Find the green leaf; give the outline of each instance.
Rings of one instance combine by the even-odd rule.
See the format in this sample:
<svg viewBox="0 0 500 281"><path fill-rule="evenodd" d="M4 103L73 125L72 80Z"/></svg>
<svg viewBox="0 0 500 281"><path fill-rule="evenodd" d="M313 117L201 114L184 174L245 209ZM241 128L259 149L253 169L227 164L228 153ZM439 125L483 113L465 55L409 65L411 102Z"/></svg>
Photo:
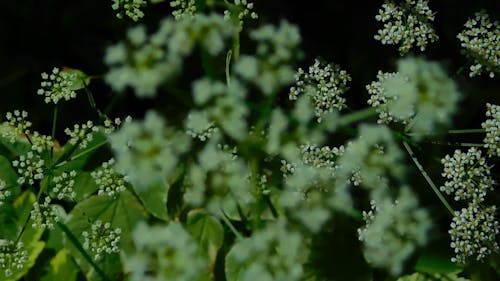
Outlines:
<svg viewBox="0 0 500 281"><path fill-rule="evenodd" d="M59 251L50 262L50 266L47 273L39 281L50 281L59 280L72 281L76 280L79 270L78 266L75 263L71 258L67 250L63 250Z"/></svg>
<svg viewBox="0 0 500 281"><path fill-rule="evenodd" d="M13 169L9 160L5 157L1 155L0 156L0 180L2 180L6 183L6 187L8 188L16 186L19 187L17 182L18 178L18 176L14 169Z"/></svg>
<svg viewBox="0 0 500 281"><path fill-rule="evenodd" d="M145 219L147 215L139 201L128 190L120 193L116 199L106 196L92 196L77 204L68 216L66 225L81 247L76 247L73 243L72 239L66 239L65 244L77 263L86 274L89 280L103 280L80 251L84 240L81 234L84 230L90 232L91 224L98 220L110 223L112 228L120 228L122 231L120 242L120 249L125 252L130 252L133 247L131 238L131 234L137 222ZM114 281L122 269L118 253L117 254L107 255L101 260L95 263L106 273L106 275ZM94 256L90 253L86 253L91 257Z"/></svg>
<svg viewBox="0 0 500 281"><path fill-rule="evenodd" d="M450 281L470 281L470 279L463 278L456 275L459 273L438 274L432 274L412 273L414 274L402 276L396 280L399 281L439 281L443 280Z"/></svg>
<svg viewBox="0 0 500 281"><path fill-rule="evenodd" d="M85 88L85 85L89 85L90 81L90 77L82 71L77 69L67 68L66 67L60 72L64 72L70 74L75 74L77 78L73 84L70 88L70 89L74 91L79 90Z"/></svg>
<svg viewBox="0 0 500 281"><path fill-rule="evenodd" d="M94 132L93 135L93 139L89 142L85 148L81 148L70 143L66 143L63 148L57 160L58 164L57 166L61 171L82 170L87 163L90 157L100 149L103 146L107 143L107 139L105 135L101 132Z"/></svg>
<svg viewBox="0 0 500 281"><path fill-rule="evenodd" d="M223 243L224 239L224 229L218 219L201 210L193 210L188 213L186 227L191 234L198 242L203 255L209 258L212 266L215 265L217 254Z"/></svg>
<svg viewBox="0 0 500 281"><path fill-rule="evenodd" d="M77 202L81 201L90 196L99 188L92 177L89 172L80 172L75 179L75 183L73 187L73 191L74 190L76 194L76 198L75 198Z"/></svg>
<svg viewBox="0 0 500 281"><path fill-rule="evenodd" d="M420 257L417 262L415 266L415 270L419 272L426 273L440 273L442 274L458 272L462 269L450 260L450 259L445 257L437 256L423 255L425 256Z"/></svg>
<svg viewBox="0 0 500 281"><path fill-rule="evenodd" d="M164 185L162 184L152 186L147 189L143 189L133 188L138 196L149 213L150 212L153 216L163 220L168 220L167 202L169 187L168 183Z"/></svg>
<svg viewBox="0 0 500 281"><path fill-rule="evenodd" d="M13 281L21 279L23 276L27 274L29 270L33 267L35 263L37 258L44 248L45 243L39 240L31 242L28 247L25 244L25 249L27 250L28 254L28 259L24 265L22 269L17 269L13 268L13 275L11 275L8 279L4 274L0 274L0 281Z"/></svg>
<svg viewBox="0 0 500 281"><path fill-rule="evenodd" d="M24 265L22 269L13 269L13 275L8 278L6 278L4 274L0 274L0 281L9 280L17 280L27 274L31 267L33 267L37 258L44 248L45 244L43 241L39 241L43 233L43 229L35 229L31 227L31 223L28 220L33 203L36 199L35 195L30 191L26 191L14 201L13 206L14 212L17 219L18 229L23 229L24 224L27 224L19 240L24 244L24 248L28 253L28 260Z"/></svg>

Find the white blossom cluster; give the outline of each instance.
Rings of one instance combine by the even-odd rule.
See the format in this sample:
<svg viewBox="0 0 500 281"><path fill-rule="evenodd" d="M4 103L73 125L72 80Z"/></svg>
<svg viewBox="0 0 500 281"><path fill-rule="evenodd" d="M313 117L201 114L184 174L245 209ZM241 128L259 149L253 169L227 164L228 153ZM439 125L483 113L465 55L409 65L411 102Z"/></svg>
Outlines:
<svg viewBox="0 0 500 281"><path fill-rule="evenodd" d="M20 155L18 159L12 161L12 165L16 170L19 175L18 181L17 179L18 184L22 185L26 183L32 186L35 182L35 180L39 180L43 179L44 175L44 167L45 161L32 151L30 151L25 154Z"/></svg>
<svg viewBox="0 0 500 281"><path fill-rule="evenodd" d="M28 260L28 252L26 251L22 242L18 242L16 243L13 241L2 239L0 239L0 270L3 270L6 278L8 278L13 275L13 271L22 269Z"/></svg>
<svg viewBox="0 0 500 281"><path fill-rule="evenodd" d="M500 75L500 23L497 21L492 21L487 13L483 11L475 13L474 18L468 20L465 24L465 29L456 36L461 42L461 47L463 47L467 56L474 60L474 64L470 66L469 76L472 77L478 76L484 72L489 73L489 77L493 78L495 74Z"/></svg>
<svg viewBox="0 0 500 281"><path fill-rule="evenodd" d="M465 153L459 150L455 150L454 155L450 157L450 155L446 155L441 161L444 166L442 176L447 180L439 189L447 194L453 194L456 201L464 200L469 201L473 204L477 205L484 201L486 194L489 190L492 190L495 183L491 176L491 166L487 165L485 158L481 156L481 151L474 147L472 147Z"/></svg>
<svg viewBox="0 0 500 281"><path fill-rule="evenodd" d="M486 130L486 135L484 139L484 147L487 151L488 156L500 156L500 106L498 105L487 103L486 121L481 124L482 128Z"/></svg>
<svg viewBox="0 0 500 281"><path fill-rule="evenodd" d="M485 159L481 155L481 151L473 147L464 153L459 150L455 151L453 157L446 155L442 160L444 167L442 176L446 178L445 185L439 189L448 194L454 193L454 200L464 200L468 203L468 208L463 208L459 211L455 211L453 219L451 223L449 232L452 241L450 246L455 250L455 255L452 259L453 262L464 264L471 258L475 257L479 261L483 260L494 251L498 251L499 247L495 239L500 230L500 224L495 220L496 206L484 206L485 197L488 191L493 190L493 186L497 183L492 179L490 170L492 166L488 166Z"/></svg>
<svg viewBox="0 0 500 281"><path fill-rule="evenodd" d="M253 233L251 237L240 240L236 243L228 254L226 260L241 270L237 276L230 276L236 279L243 280L280 280L295 281L302 280L304 272L303 265L307 256L307 251L303 251L304 239L300 233L289 228L283 219L268 224L265 228Z"/></svg>
<svg viewBox="0 0 500 281"><path fill-rule="evenodd" d="M373 82L366 87L370 95L368 103L377 108L379 115L379 123L400 122L406 125L405 131L416 133L413 138L419 138L420 135L434 131L439 127L447 124L451 121L451 117L457 108L457 104L461 97L461 95L456 84L443 69L439 63L427 61L421 58L409 57L398 60L397 65L398 71L395 73L387 73L379 72L377 76L378 81Z"/></svg>
<svg viewBox="0 0 500 281"><path fill-rule="evenodd" d="M214 133L218 131L218 129L213 121L211 121L209 117L208 112L204 111L191 111L187 117L185 127L186 125L186 133L193 138L197 138L201 141L205 141L211 137Z"/></svg>
<svg viewBox="0 0 500 281"><path fill-rule="evenodd" d="M51 204L51 197L45 196L41 204L38 202L33 203L33 208L30 213L32 221L32 227L36 229L47 229L52 230L56 228L54 224L60 220L60 215L55 205Z"/></svg>
<svg viewBox="0 0 500 281"><path fill-rule="evenodd" d="M175 9L172 13L172 14L176 20L183 19L181 18L188 17L193 17L196 12L196 0L173 0L175 1L170 1L170 6Z"/></svg>
<svg viewBox="0 0 500 281"><path fill-rule="evenodd" d="M343 145L336 147L331 148L328 146L317 147L319 146L309 144L305 144L300 146L300 151L302 158L302 162L307 165L310 165L316 167L326 167L330 168L335 169L336 165L335 163L336 159L344 154L345 149Z"/></svg>
<svg viewBox="0 0 500 281"><path fill-rule="evenodd" d="M5 199L7 199L10 195L11 197L11 191L7 189L6 188L6 182L0 179L0 206L1 208L4 203Z"/></svg>
<svg viewBox="0 0 500 281"><path fill-rule="evenodd" d="M78 77L75 73L60 71L59 68L55 67L50 74L43 72L41 76L43 80L41 83L41 88L37 92L38 95L45 96L44 103L50 103L57 104L61 100L65 100L67 101L76 97L76 93L73 89Z"/></svg>
<svg viewBox="0 0 500 281"><path fill-rule="evenodd" d="M47 150L54 147L54 141L51 136L45 135L40 134L40 133L36 131L30 136L29 137L31 141L31 150L34 151L38 152L40 154L43 150Z"/></svg>
<svg viewBox="0 0 500 281"><path fill-rule="evenodd" d="M143 98L154 97L157 89L162 83L172 78L182 70L183 59L191 53L197 43L211 55L215 56L220 54L226 46L226 40L234 35L235 26L227 23L222 16L215 14L198 14L194 17L176 20L169 18L164 19L155 33L149 35L146 31L146 27L142 25L137 26L128 30L126 40L108 48L105 57L105 63L111 68L105 77L105 81L117 92L122 92L128 86L134 89L137 96Z"/></svg>
<svg viewBox="0 0 500 281"><path fill-rule="evenodd" d="M76 171L73 170L69 172L64 172L60 175L53 177L52 181L54 185L51 190L55 197L59 200L74 200L76 197L76 192L72 189L75 184L75 179L77 175Z"/></svg>
<svg viewBox="0 0 500 281"><path fill-rule="evenodd" d="M400 274L403 268L403 264L411 255L417 246L425 245L427 242L428 233L431 227L430 217L426 210L418 206L418 200L408 187L403 187L396 201L393 201L387 197L379 201L371 201L371 210L368 212L363 211L363 218L367 224L358 230L358 234L359 240L363 242L364 248L364 255L367 261L374 266L388 269L391 274L396 275Z"/></svg>
<svg viewBox="0 0 500 281"><path fill-rule="evenodd" d="M165 179L176 167L180 155L189 149L191 142L190 137L181 131L177 131L167 126L164 119L157 113L153 111L148 111L144 120L126 123L117 131L109 135L109 140L112 148L115 154L115 159L116 163L114 168L118 172L126 176L129 182L139 189L147 189L156 184L163 184Z"/></svg>
<svg viewBox="0 0 500 281"><path fill-rule="evenodd" d="M124 266L129 275L131 281L183 280L200 280L203 275L208 273L208 261L199 254L199 248L197 243L179 222L172 222L165 226L161 225L150 226L143 222L139 222L136 226L132 234L132 238L135 246L135 252L129 254L124 257Z"/></svg>
<svg viewBox="0 0 500 281"><path fill-rule="evenodd" d="M500 231L500 225L495 218L496 206L482 207L472 203L466 208L463 208L459 211L455 211L454 217L449 232L452 241L451 246L455 252L455 256L450 260L460 264L465 264L470 257L475 257L477 261L483 260L494 251L499 251L499 246L496 240L496 236Z"/></svg>
<svg viewBox="0 0 500 281"><path fill-rule="evenodd" d="M115 118L114 120L107 118L104 120L103 125L102 131L107 135L117 130L123 123L127 123L132 121L132 118L129 116L127 116L123 121L119 118Z"/></svg>
<svg viewBox="0 0 500 281"><path fill-rule="evenodd" d="M28 114L26 111L15 110L12 112L7 112L5 116L8 124L10 125L13 130L8 130L2 131L2 137L7 138L13 144L20 136L25 136L30 134L30 129L33 123L27 120Z"/></svg>
<svg viewBox="0 0 500 281"><path fill-rule="evenodd" d="M366 85L366 88L370 97L367 102L368 104L377 109L379 116L377 123L382 124L388 124L393 121L394 121L394 117L390 111L387 105L392 100L397 99L396 95L392 97L387 97L384 90L383 85L386 80L390 78L394 78L398 73L390 73L378 71L377 76L377 81L373 81L368 85ZM405 119L401 121L405 124L409 122L409 119Z"/></svg>
<svg viewBox="0 0 500 281"><path fill-rule="evenodd" d="M258 19L258 14L253 11L254 5L255 4L247 0L232 0L229 4L228 10L224 10L224 19L228 20L228 21L234 18L238 20L240 31L243 27L243 20L248 17L252 19Z"/></svg>
<svg viewBox="0 0 500 281"><path fill-rule="evenodd" d="M305 94L309 96L314 106L314 111L319 124L323 117L335 110L339 111L346 107L345 102L345 98L341 95L348 90L347 83L352 80L345 70L341 70L337 65L325 64L316 59L314 64L310 66L307 73L301 68L299 68L295 75L296 85L290 88L289 100L297 100L298 96L302 94Z"/></svg>
<svg viewBox="0 0 500 281"><path fill-rule="evenodd" d="M282 19L279 26L269 25L265 25L257 29L250 32L250 38L257 43L257 50L255 56L249 55L242 55L234 65L234 69L237 74L245 80L250 82L258 88L265 95L269 95L285 86L289 85L293 82L295 70L289 65L301 54L298 47L301 40L301 36L297 27Z"/></svg>
<svg viewBox="0 0 500 281"><path fill-rule="evenodd" d="M93 259L96 261L101 261L105 254L119 253L120 251L118 244L120 240L122 232L120 228L112 228L109 222L104 222L97 220L92 224L90 228L90 232L86 231L81 232L84 239L83 245L82 245L85 250L89 250L93 255Z"/></svg>
<svg viewBox="0 0 500 281"><path fill-rule="evenodd" d="M126 177L123 176L116 172L114 168L115 161L113 158L108 161L103 163L101 167L91 173L91 175L98 187L98 196L105 195L115 198L121 192L126 191Z"/></svg>
<svg viewBox="0 0 500 281"><path fill-rule="evenodd" d="M98 132L99 128L95 126L93 122L90 120L83 124L74 124L73 129L67 128L64 130L65 134L71 138L67 141L73 145L79 144L77 145L81 148L86 148L89 143L93 140L93 133Z"/></svg>
<svg viewBox="0 0 500 281"><path fill-rule="evenodd" d="M384 2L381 9L379 9L379 14L375 17L377 21L384 23L383 29L379 29L374 38L384 44L399 45L399 51L401 55L406 54L415 45L419 47L420 51L424 51L429 43L435 42L438 38L431 24L434 20L434 13L430 10L427 0L405 0L398 4L393 1L389 0Z"/></svg>
<svg viewBox="0 0 500 281"><path fill-rule="evenodd" d="M143 0L113 0L112 8L113 10L117 10L117 15L116 13L117 18L121 19L125 16L126 16L135 21L137 21L144 16L144 13L140 9L147 5L147 2Z"/></svg>

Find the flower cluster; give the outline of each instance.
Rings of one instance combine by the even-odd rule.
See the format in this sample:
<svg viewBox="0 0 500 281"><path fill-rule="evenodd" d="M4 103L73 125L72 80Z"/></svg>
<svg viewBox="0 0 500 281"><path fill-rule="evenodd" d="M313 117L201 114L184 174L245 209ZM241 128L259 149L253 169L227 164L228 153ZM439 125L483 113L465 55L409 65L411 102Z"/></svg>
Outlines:
<svg viewBox="0 0 500 281"><path fill-rule="evenodd" d="M235 72L245 80L252 82L255 86L259 88L263 94L269 95L282 87L290 84L294 78L294 70L289 64L293 62L300 54L298 47L301 40L301 36L297 27L283 20L278 27L271 25L266 25L250 32L251 39L257 42L257 56L242 55L234 66Z"/></svg>
<svg viewBox="0 0 500 281"><path fill-rule="evenodd" d="M106 195L114 198L121 192L126 191L126 178L115 171L114 167L115 161L112 157L109 161L102 163L102 167L92 172L91 175L98 187L98 195Z"/></svg>
<svg viewBox="0 0 500 281"><path fill-rule="evenodd" d="M89 143L93 140L93 133L98 131L98 127L94 126L93 122L89 120L85 123L80 125L81 124L76 124L74 125L72 130L68 128L64 129L65 134L69 136L70 138L68 141L69 143L74 145L79 144L77 145L81 148L86 148Z"/></svg>
<svg viewBox="0 0 500 281"><path fill-rule="evenodd" d="M454 262L462 264L466 263L467 259L475 256L477 261L481 261L494 251L498 251L499 247L495 237L500 231L500 224L495 219L496 207L492 206L483 208L473 204L469 204L468 208L462 208L461 211L455 211L454 217L449 232L452 241L451 246L455 252L455 256L451 260Z"/></svg>
<svg viewBox="0 0 500 281"><path fill-rule="evenodd" d="M482 128L486 130L486 135L484 139L484 148L487 149L487 154L490 156L500 156L500 106L493 104L487 103L487 110L486 114L487 120L481 124Z"/></svg>
<svg viewBox="0 0 500 281"><path fill-rule="evenodd" d="M291 281L302 280L304 273L303 265L307 258L307 252L303 252L304 240L301 234L289 228L283 219L269 224L263 229L253 234L251 237L238 241L233 247L226 257L226 263L229 263L239 269L239 273L234 273L234 276L227 276L229 280L286 280Z"/></svg>
<svg viewBox="0 0 500 281"><path fill-rule="evenodd" d="M426 210L419 207L417 199L408 187L403 187L396 201L392 201L389 197L379 201L371 201L371 210L368 212L363 212L363 217L366 223L366 225L358 230L359 240L363 242L364 248L364 254L367 261L377 267L382 267L387 269L394 275L400 274L403 268L404 261L409 258L417 246L425 245L427 241L427 236L431 226L430 217Z"/></svg>
<svg viewBox="0 0 500 281"><path fill-rule="evenodd" d="M64 200L62 199L70 200L74 200L76 196L76 192L72 189L75 183L75 179L77 175L76 171L73 170L69 172L64 172L60 175L53 177L52 181L54 185L51 191L58 200Z"/></svg>
<svg viewBox="0 0 500 281"><path fill-rule="evenodd" d="M257 13L253 12L254 4L251 2L247 0L233 0L232 3L228 3L228 10L224 10L224 18L227 20L236 19L239 25L240 31L243 27L243 19L249 17L253 19L257 19L258 17Z"/></svg>
<svg viewBox="0 0 500 281"><path fill-rule="evenodd" d="M32 227L36 229L47 229L52 230L55 228L54 224L60 220L60 215L59 211L55 205L51 204L51 197L46 196L41 204L38 202L33 203L33 208L30 214L33 221Z"/></svg>
<svg viewBox="0 0 500 281"><path fill-rule="evenodd" d="M398 98L394 95L390 101L385 94L385 90L382 86L388 78L395 78L398 73L386 73L378 70L377 77L377 81L373 81L368 85L366 85L366 88L370 97L367 102L368 104L377 109L379 116L377 123L382 124L380 123L388 124L394 120L394 116L392 114L389 110L387 105L392 101ZM404 124L409 122L409 118L401 120ZM400 80L404 86L407 86L403 84L408 81L404 78Z"/></svg>
<svg viewBox="0 0 500 281"><path fill-rule="evenodd" d="M384 28L379 30L374 38L384 44L399 44L399 51L402 55L406 53L415 45L420 48L421 52L425 50L429 42L435 42L438 38L431 24L434 20L434 13L428 8L428 1L424 0L405 0L399 5L393 1L387 0L379 10L379 14L375 17L377 21L384 23Z"/></svg>
<svg viewBox="0 0 500 281"><path fill-rule="evenodd" d="M222 16L215 14L206 15L199 14L192 18L184 18L177 20L167 18L160 23L160 28L154 33L148 36L145 26L141 25L128 30L126 42L121 42L107 49L104 62L111 67L104 80L116 91L121 92L128 86L132 87L138 97L154 97L159 85L175 76L182 68L182 59L190 54L197 42L211 55L218 55L224 50L225 40L233 36L235 27L227 23Z"/></svg>
<svg viewBox="0 0 500 281"><path fill-rule="evenodd" d="M25 111L14 110L13 113L7 112L5 116L8 124L10 125L13 130L7 130L2 132L2 137L7 138L12 144L21 136L30 135L30 130L32 123L25 119L28 117L28 113Z"/></svg>
<svg viewBox="0 0 500 281"><path fill-rule="evenodd" d="M78 78L78 77L75 73L60 71L59 68L53 68L52 73L48 74L44 72L40 75L44 81L41 82L41 88L37 92L38 95L45 96L45 103L52 103L57 104L61 100L65 100L67 101L76 97L76 92L73 90Z"/></svg>
<svg viewBox="0 0 500 281"><path fill-rule="evenodd" d="M455 212L454 217L451 223L449 232L452 241L451 246L455 252L455 256L451 261L463 264L471 257L475 256L478 261L482 260L493 251L497 251L499 249L495 239L500 230L500 225L495 219L496 206L483 206L487 192L492 189L496 182L492 179L490 170L492 166L488 166L485 159L481 155L481 151L473 147L464 153L459 150L455 151L453 157L447 155L440 161L444 164L444 169L442 174L447 180L440 190L448 194L454 193L454 200L464 200L468 202L468 207Z"/></svg>
<svg viewBox="0 0 500 281"><path fill-rule="evenodd" d="M456 36L461 41L461 45L465 50L466 55L474 60L474 64L470 66L469 76L472 77L477 76L485 72L489 72L489 77L494 78L495 74L500 75L500 23L497 21L492 22L489 15L483 11L475 14L474 18L468 20L465 24L465 29Z"/></svg>
<svg viewBox="0 0 500 281"><path fill-rule="evenodd" d="M25 263L28 261L28 252L26 251L22 242L16 242L8 240L0 239L0 269L4 271L5 277L9 278L13 273L14 270L19 270L23 268Z"/></svg>
<svg viewBox="0 0 500 281"><path fill-rule="evenodd" d="M136 226L132 234L136 252L125 256L124 261L125 270L130 271L130 281L175 280L199 280L208 268L208 262L200 256L198 246L196 242L184 228L178 222L172 222L165 226L150 226L141 221ZM148 236L148 240L143 238Z"/></svg>
<svg viewBox="0 0 500 281"><path fill-rule="evenodd" d="M319 123L325 115L337 110L339 111L346 107L345 100L341 95L348 90L347 83L352 80L345 70L341 70L338 65L327 64L325 65L316 59L314 64L310 66L307 73L302 69L300 67L295 75L296 85L290 88L289 100L296 100L300 94L305 94L309 96L314 106L314 111Z"/></svg>
<svg viewBox="0 0 500 281"><path fill-rule="evenodd" d="M11 196L11 191L7 189L6 188L6 182L0 179L0 206L1 208L4 203L4 200Z"/></svg>
<svg viewBox="0 0 500 281"><path fill-rule="evenodd" d="M444 166L444 169L442 175L446 180L445 184L439 189L449 195L453 193L455 201L466 200L470 200L472 204L477 205L484 201L487 191L492 190L495 183L490 174L491 167L486 164L486 160L481 155L481 150L472 147L465 153L459 150L455 150L454 154L451 158L448 154L441 161Z"/></svg>
<svg viewBox="0 0 500 281"><path fill-rule="evenodd" d="M84 239L83 246L84 250L89 250L93 255L93 260L98 261L102 259L104 254L120 253L120 249L118 245L120 240L122 232L120 228L112 228L109 222L104 223L100 220L96 220L91 226L90 233L87 231L83 231L82 235Z"/></svg>
<svg viewBox="0 0 500 281"><path fill-rule="evenodd" d="M153 111L148 111L144 120L140 122L136 121L126 123L118 130L110 135L109 139L111 146L115 153L116 157L115 169L120 173L127 176L128 180L137 188L142 189L146 189L155 184L163 184L165 179L176 167L180 155L189 149L190 145L190 137L180 131L167 127L163 118Z"/></svg>
<svg viewBox="0 0 500 281"><path fill-rule="evenodd" d="M408 124L405 131L411 131L418 134L432 132L439 126L446 125L450 122L451 116L455 111L461 95L454 81L449 77L438 63L425 61L424 59L411 57L398 60L398 73L385 73L379 72L378 77L379 81L372 83L366 87L370 95L369 103L380 111L380 116L379 123L387 123L391 121L396 121Z"/></svg>
<svg viewBox="0 0 500 281"><path fill-rule="evenodd" d="M45 161L32 151L30 151L25 154L19 156L19 159L12 161L12 165L17 171L19 175L18 184L22 185L26 183L32 186L35 182L35 180L39 180L43 179L44 175L44 167Z"/></svg>
<svg viewBox="0 0 500 281"><path fill-rule="evenodd" d="M137 21L144 16L144 14L141 10L142 7L146 6L147 2L143 0L113 0L112 9L114 10L118 10L117 14L115 15L120 19L121 19L125 16L127 16L132 19L132 20Z"/></svg>
<svg viewBox="0 0 500 281"><path fill-rule="evenodd" d="M34 151L38 152L40 154L43 150L47 150L54 147L54 141L51 136L45 135L40 134L39 132L35 131L29 138L31 141L31 150Z"/></svg>
<svg viewBox="0 0 500 281"><path fill-rule="evenodd" d="M196 0L173 0L175 1L170 1L170 6L175 9L172 13L172 14L176 20L183 19L181 18L188 17L193 17L193 16L196 12Z"/></svg>
<svg viewBox="0 0 500 281"><path fill-rule="evenodd" d="M187 134L193 138L197 138L201 141L205 141L211 137L218 129L215 125L214 122L209 120L208 112L204 111L191 111L186 120L186 130Z"/></svg>

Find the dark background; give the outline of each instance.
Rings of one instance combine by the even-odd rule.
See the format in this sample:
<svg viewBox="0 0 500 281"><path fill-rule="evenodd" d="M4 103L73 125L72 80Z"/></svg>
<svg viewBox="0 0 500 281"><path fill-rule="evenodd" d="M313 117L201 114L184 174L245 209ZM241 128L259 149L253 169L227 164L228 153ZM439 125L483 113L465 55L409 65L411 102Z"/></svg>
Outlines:
<svg viewBox="0 0 500 281"><path fill-rule="evenodd" d="M24 0L12 1L0 0L2 9L0 20L0 114L16 109L28 110L37 128L49 130L51 122L51 107L44 104L42 97L35 95L41 81L40 72L52 70L53 66L78 68L91 75L103 75L107 70L102 60L106 47L122 39L126 29L137 24L128 19L117 20L111 6L112 1L98 0L73 1L63 0ZM278 23L280 19L287 19L291 22L299 25L303 39L302 45L305 55L301 66L305 67L319 57L338 64L352 75L351 90L346 94L348 105L354 108L365 107L367 96L364 86L374 80L378 70L394 71L394 62L399 56L396 46L384 46L372 38L381 25L373 19L383 1L288 1L284 0L262 1L257 0L254 7L260 16L259 22ZM499 0L460 1L448 0L432 0L429 5L436 14L435 26L440 39L429 46L424 55L431 59L443 61L454 75L465 95L462 112L457 115L457 126L477 128L484 115L486 102L497 102L497 96L500 91L498 79L481 78L469 79L466 73L456 74L457 70L468 65L466 60L460 53L459 43L455 36L461 31L466 20L479 10L484 9L494 17L500 15ZM89 118L95 119L94 113L90 111L83 94L61 109L62 125L69 125L73 122L81 122ZM151 101L139 100L129 93L118 100L115 110L117 116L127 113L140 116L145 109L154 105ZM146 15L141 22L148 26L149 31L155 31L160 19L171 13L167 0L163 4L151 5L144 9ZM110 89L100 81L92 82L92 89L99 105L104 108L112 96Z"/></svg>

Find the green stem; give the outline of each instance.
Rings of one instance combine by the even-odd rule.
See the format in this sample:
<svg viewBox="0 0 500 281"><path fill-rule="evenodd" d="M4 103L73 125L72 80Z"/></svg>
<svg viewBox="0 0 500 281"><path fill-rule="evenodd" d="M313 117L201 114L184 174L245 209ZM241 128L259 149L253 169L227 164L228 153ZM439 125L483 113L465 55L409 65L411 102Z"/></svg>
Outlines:
<svg viewBox="0 0 500 281"><path fill-rule="evenodd" d="M66 225L60 222L57 222L57 224L60 228L66 235L71 242L77 249L82 255L87 262L91 265L101 278L107 281L111 281L111 277L110 279L106 274L92 259L82 246L78 240L75 236L69 229Z"/></svg>
<svg viewBox="0 0 500 281"><path fill-rule="evenodd" d="M358 121L374 116L378 114L375 108L370 107L362 110L356 111L352 113L342 116L337 120L338 126L345 126Z"/></svg>
<svg viewBox="0 0 500 281"><path fill-rule="evenodd" d="M243 237L234 226L227 217L225 213L224 213L222 209L221 208L222 215L222 219L223 221L229 228L238 239L243 239Z"/></svg>
<svg viewBox="0 0 500 281"><path fill-rule="evenodd" d="M232 54L232 50L230 50L227 52L226 59L226 66L225 70L226 74L226 81L228 87L230 84L230 66Z"/></svg>
<svg viewBox="0 0 500 281"><path fill-rule="evenodd" d="M463 129L459 130L450 130L443 134L470 134L481 133L485 133L485 130L483 129ZM415 133L409 133L406 135L411 136L423 136L438 135L442 135L439 133L431 133L427 134Z"/></svg>
<svg viewBox="0 0 500 281"><path fill-rule="evenodd" d="M441 193L437 187L429 176L425 171L420 163L414 154L414 153L410 146L407 142L403 142L403 144L409 155L412 159L415 164L430 186L440 200L452 216L454 216L454 211L453 209Z"/></svg>
<svg viewBox="0 0 500 281"><path fill-rule="evenodd" d="M82 151L82 152L79 153L72 157L68 160L63 161L54 165L56 168L64 165L70 161L72 161L89 153L95 150L108 143L108 141L106 140L99 143L94 146Z"/></svg>
<svg viewBox="0 0 500 281"><path fill-rule="evenodd" d="M452 142L448 142L432 141L428 141L429 143L441 145L455 146L470 147L483 147L484 145L485 144L475 143L468 143Z"/></svg>
<svg viewBox="0 0 500 281"><path fill-rule="evenodd" d="M88 100L91 106L97 113L100 119L107 119L107 116L101 112L97 106L92 94L88 86L82 78L82 82L84 86L84 89L86 93Z"/></svg>
<svg viewBox="0 0 500 281"><path fill-rule="evenodd" d="M52 125L52 129L51 136L53 142L55 139L56 129L57 121L58 111L58 107L57 104L54 108L53 117ZM54 146L52 146L50 152L50 156L52 160L54 150Z"/></svg>

